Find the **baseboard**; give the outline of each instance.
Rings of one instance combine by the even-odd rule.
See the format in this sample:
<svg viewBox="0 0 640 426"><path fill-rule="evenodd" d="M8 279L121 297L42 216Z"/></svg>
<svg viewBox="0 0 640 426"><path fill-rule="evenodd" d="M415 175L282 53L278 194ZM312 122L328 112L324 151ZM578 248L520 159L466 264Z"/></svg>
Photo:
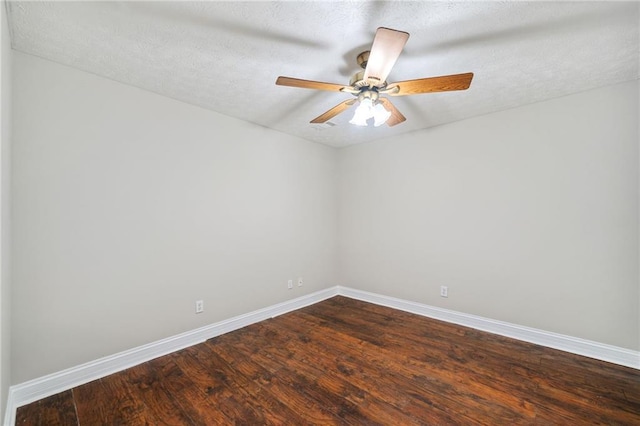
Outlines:
<svg viewBox="0 0 640 426"><path fill-rule="evenodd" d="M243 327L310 305L337 295L338 286L304 296L222 321L125 351L10 387L8 397L5 415L5 426L11 426L15 424L16 409L21 406L106 376L179 350L202 342L206 340Z"/></svg>
<svg viewBox="0 0 640 426"><path fill-rule="evenodd" d="M359 290L339 286L337 293L344 296L440 320L465 326L484 331L560 350L571 353L633 368L640 369L640 352L601 343L504 322L436 307Z"/></svg>
<svg viewBox="0 0 640 426"><path fill-rule="evenodd" d="M331 288L232 318L87 363L16 385L10 386L5 415L5 426L14 426L16 409L21 406L123 370L204 341L217 336L324 300L339 295L428 317L568 352L637 369L640 369L640 352L573 337L517 325L373 293L341 286Z"/></svg>

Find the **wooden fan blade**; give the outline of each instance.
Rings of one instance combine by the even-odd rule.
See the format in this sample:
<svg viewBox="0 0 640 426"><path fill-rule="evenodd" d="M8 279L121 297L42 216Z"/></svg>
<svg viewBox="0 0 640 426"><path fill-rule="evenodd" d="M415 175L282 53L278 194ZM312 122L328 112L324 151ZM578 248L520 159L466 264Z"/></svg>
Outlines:
<svg viewBox="0 0 640 426"><path fill-rule="evenodd" d="M376 32L369 55L363 78L366 82L370 79L380 83L385 82L387 77L404 47L409 37L408 33L387 28L379 27Z"/></svg>
<svg viewBox="0 0 640 426"><path fill-rule="evenodd" d="M311 121L310 123L323 123L334 117L347 109L356 102L356 99L349 99L337 105Z"/></svg>
<svg viewBox="0 0 640 426"><path fill-rule="evenodd" d="M432 92L438 92L464 90L468 89L474 74L472 73L460 74L403 81L393 83L388 86L382 93L392 96L402 96L409 95Z"/></svg>
<svg viewBox="0 0 640 426"><path fill-rule="evenodd" d="M403 122L407 120L392 103L387 99L383 98L379 98L378 102L379 102L392 114L386 122L386 124L390 127L394 126Z"/></svg>
<svg viewBox="0 0 640 426"><path fill-rule="evenodd" d="M276 85L288 86L293 87L312 89L320 90L335 91L341 91L346 86L338 84L306 80L288 77L279 76L276 81Z"/></svg>

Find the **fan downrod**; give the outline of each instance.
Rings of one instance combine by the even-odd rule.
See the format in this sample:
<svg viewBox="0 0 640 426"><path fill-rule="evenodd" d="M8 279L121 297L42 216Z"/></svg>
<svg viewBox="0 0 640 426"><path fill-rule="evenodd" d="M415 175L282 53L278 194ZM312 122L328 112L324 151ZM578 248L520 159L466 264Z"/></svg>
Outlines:
<svg viewBox="0 0 640 426"><path fill-rule="evenodd" d="M363 70L366 69L370 53L370 51L363 51L358 55L356 59L358 64Z"/></svg>

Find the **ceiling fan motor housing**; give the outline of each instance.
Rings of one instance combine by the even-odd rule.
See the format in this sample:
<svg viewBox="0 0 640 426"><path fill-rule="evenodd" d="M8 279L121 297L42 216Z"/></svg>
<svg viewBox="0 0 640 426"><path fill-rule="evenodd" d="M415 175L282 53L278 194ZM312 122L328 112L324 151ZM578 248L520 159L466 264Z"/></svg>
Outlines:
<svg viewBox="0 0 640 426"><path fill-rule="evenodd" d="M386 81L381 83L377 80L372 80L370 79L364 80L364 71L361 71L355 74L354 74L350 81L350 86L356 91L350 92L357 96L361 93L367 91L375 91L377 95L379 90L384 90L387 85Z"/></svg>
<svg viewBox="0 0 640 426"><path fill-rule="evenodd" d="M358 72L353 75L351 79L349 85L355 88L359 88L368 86L367 82L363 79L364 75L364 70Z"/></svg>

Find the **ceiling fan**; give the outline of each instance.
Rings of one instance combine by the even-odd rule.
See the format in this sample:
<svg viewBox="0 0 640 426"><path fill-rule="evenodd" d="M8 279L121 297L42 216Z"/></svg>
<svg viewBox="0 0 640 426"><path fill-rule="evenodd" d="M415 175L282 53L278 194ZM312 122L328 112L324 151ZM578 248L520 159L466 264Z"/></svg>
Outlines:
<svg viewBox="0 0 640 426"><path fill-rule="evenodd" d="M462 90L468 89L474 73L468 73L417 79L388 83L386 79L408 40L409 33L379 26L376 33L370 50L360 53L357 57L357 62L363 70L356 73L351 79L349 85L344 85L279 76L276 81L276 85L321 90L344 92L353 95L357 98L344 101L312 120L311 123L324 123L358 102L360 102L350 123L362 126L368 125L368 120L373 118L375 127L385 123L389 126L394 126L407 120L389 100L380 95L395 96L402 96L433 92L440 92Z"/></svg>

